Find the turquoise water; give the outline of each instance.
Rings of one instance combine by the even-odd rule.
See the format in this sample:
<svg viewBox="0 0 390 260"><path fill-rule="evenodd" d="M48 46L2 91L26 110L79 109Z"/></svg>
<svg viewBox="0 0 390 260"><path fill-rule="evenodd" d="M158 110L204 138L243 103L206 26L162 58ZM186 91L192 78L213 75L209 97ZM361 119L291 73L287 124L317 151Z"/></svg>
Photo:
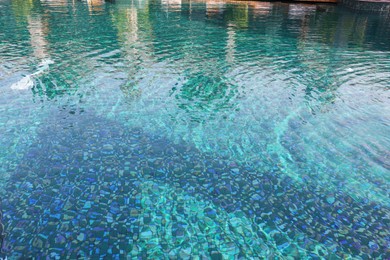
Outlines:
<svg viewBox="0 0 390 260"><path fill-rule="evenodd" d="M361 259L390 257L390 153L390 25L388 15L355 13L334 5L313 5L264 2L182 1L76 1L0 0L0 190L1 194L0 257L48 259L78 258L137 259Z"/></svg>

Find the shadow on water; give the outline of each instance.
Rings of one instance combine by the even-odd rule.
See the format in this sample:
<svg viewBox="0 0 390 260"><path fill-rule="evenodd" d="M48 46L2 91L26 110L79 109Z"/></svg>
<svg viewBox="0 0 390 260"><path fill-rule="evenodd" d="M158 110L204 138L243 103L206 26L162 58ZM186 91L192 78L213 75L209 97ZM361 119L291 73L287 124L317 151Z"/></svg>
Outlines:
<svg viewBox="0 0 390 260"><path fill-rule="evenodd" d="M389 234L385 220L390 208L375 203L357 202L343 192L327 193L325 188L316 186L307 179L305 184L297 184L276 169L266 172L249 165L239 165L227 159L204 153L184 143L174 144L164 138L146 133L141 129L128 129L114 122L86 113L74 116L65 111L54 114L49 123L40 129L36 141L25 155L3 191L1 208L6 231L9 235L3 246L9 256L16 257L74 257L111 255L116 256L130 254L143 257L155 257L170 254L182 256L188 253L189 248L207 256L220 254L247 257L262 256L267 257L289 255L299 258L311 256L338 257L354 256L387 258L386 239ZM251 245L249 240L256 241L256 245Z"/></svg>

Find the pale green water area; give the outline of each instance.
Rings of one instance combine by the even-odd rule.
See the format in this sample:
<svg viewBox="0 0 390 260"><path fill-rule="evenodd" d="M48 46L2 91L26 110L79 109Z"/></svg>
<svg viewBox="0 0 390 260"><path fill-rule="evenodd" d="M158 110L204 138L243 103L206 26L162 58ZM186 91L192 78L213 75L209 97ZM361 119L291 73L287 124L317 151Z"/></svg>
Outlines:
<svg viewBox="0 0 390 260"><path fill-rule="evenodd" d="M244 2L168 0L144 0L105 2L101 0L76 1L60 0L0 0L0 258L17 259L338 259L390 259L390 17L379 14L357 13L335 5L292 4L275 2Z"/></svg>

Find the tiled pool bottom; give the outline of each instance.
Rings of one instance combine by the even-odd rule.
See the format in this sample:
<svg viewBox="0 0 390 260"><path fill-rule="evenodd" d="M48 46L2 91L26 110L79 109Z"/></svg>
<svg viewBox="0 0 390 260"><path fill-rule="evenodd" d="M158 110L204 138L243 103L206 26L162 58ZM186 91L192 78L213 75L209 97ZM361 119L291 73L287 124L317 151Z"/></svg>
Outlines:
<svg viewBox="0 0 390 260"><path fill-rule="evenodd" d="M335 259L351 256L365 259L375 257L388 258L389 239L388 220L389 208L379 204L357 201L340 191L330 194L326 187L318 187L309 179L304 183L297 183L280 173L278 169L265 172L249 164L243 165L199 151L184 143L176 144L157 136L146 133L141 129L129 129L114 122L84 112L75 122L65 119L47 124L38 133L38 137L7 184L1 201L5 231L8 235L3 244L3 255L13 258L78 258L98 259L106 256L111 259L136 258L172 259L207 258L217 259L252 258L320 258Z"/></svg>

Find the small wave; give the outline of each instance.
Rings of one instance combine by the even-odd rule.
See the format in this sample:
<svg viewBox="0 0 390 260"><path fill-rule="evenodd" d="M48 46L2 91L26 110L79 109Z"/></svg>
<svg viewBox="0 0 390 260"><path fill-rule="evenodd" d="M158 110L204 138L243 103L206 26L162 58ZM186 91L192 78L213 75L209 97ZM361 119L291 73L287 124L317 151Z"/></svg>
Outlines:
<svg viewBox="0 0 390 260"><path fill-rule="evenodd" d="M13 84L12 84L10 88L16 90L26 90L31 89L34 85L34 78L39 76L45 72L49 70L49 65L54 63L55 62L49 59L45 59L38 65L38 69L35 73L28 75L27 75L20 80Z"/></svg>

